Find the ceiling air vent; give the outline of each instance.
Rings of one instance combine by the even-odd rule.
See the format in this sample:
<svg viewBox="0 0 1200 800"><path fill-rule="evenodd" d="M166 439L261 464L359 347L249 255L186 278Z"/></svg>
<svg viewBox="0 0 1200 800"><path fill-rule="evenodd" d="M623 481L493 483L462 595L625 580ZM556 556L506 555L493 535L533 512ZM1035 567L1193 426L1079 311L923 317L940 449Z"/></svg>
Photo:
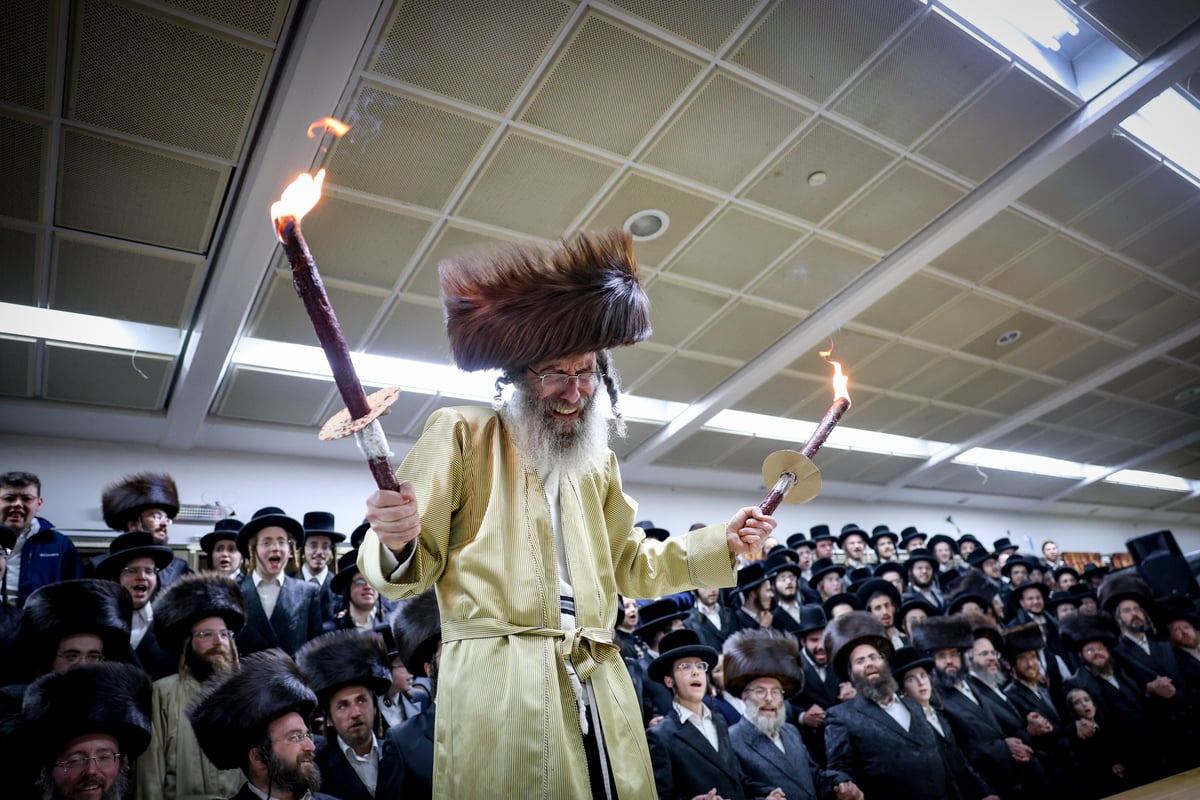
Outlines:
<svg viewBox="0 0 1200 800"><path fill-rule="evenodd" d="M223 506L219 504L181 504L175 522L182 523L215 522L235 515L235 510L231 507Z"/></svg>

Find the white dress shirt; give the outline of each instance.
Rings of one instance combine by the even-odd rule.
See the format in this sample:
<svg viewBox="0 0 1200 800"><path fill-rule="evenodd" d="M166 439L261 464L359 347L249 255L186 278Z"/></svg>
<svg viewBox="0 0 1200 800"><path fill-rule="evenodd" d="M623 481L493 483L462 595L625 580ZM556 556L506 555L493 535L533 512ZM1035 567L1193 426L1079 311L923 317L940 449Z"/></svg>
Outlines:
<svg viewBox="0 0 1200 800"><path fill-rule="evenodd" d="M696 607L708 620L718 630L722 630L722 620L720 607L716 604L709 606L702 603L697 603Z"/></svg>
<svg viewBox="0 0 1200 800"><path fill-rule="evenodd" d="M302 565L301 572L306 581L317 584L318 588L323 588L326 581L330 575L330 571L327 567L318 573L312 572L306 562Z"/></svg>
<svg viewBox="0 0 1200 800"><path fill-rule="evenodd" d="M701 705L701 714L698 715L674 701L673 706L682 724L692 724L704 735L715 751L719 751L717 732L710 709L706 706Z"/></svg>
<svg viewBox="0 0 1200 800"><path fill-rule="evenodd" d="M910 730L911 720L911 713L897 695L893 695L891 700L888 704L881 703L877 703L881 708L899 724L906 731Z"/></svg>
<svg viewBox="0 0 1200 800"><path fill-rule="evenodd" d="M151 603L147 602L142 608L134 611L131 620L130 644L131 650L136 650L152 624L153 620L153 611Z"/></svg>
<svg viewBox="0 0 1200 800"><path fill-rule="evenodd" d="M376 791L379 767L379 746L378 739L372 734L372 745L366 756L360 756L337 734L338 746L357 775L373 797Z"/></svg>
<svg viewBox="0 0 1200 800"><path fill-rule="evenodd" d="M941 737L945 739L945 733L939 721L935 710L930 706L922 706L923 711L926 719L934 728Z"/></svg>

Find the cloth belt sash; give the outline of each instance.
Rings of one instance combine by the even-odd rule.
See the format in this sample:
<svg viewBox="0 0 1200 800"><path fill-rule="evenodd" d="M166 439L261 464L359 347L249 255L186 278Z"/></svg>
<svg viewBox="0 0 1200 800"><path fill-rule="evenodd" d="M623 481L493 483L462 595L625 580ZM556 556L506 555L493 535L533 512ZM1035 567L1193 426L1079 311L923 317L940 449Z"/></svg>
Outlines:
<svg viewBox="0 0 1200 800"><path fill-rule="evenodd" d="M514 636L536 636L561 639L556 644L556 649L561 657L572 665L581 680L588 680L597 668L598 663L619 652L619 648L613 642L611 630L591 627L583 627L566 630L557 628L517 625L491 617L459 620L449 620L442 623L442 642Z"/></svg>

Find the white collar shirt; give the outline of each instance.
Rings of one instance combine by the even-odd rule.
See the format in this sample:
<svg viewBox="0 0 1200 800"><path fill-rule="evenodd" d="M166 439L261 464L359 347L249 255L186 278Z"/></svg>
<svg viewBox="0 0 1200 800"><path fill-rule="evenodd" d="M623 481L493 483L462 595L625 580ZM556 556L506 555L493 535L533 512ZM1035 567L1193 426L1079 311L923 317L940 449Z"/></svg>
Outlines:
<svg viewBox="0 0 1200 800"><path fill-rule="evenodd" d="M302 566L301 571L305 581L313 583L323 588L330 574L329 568L326 568L317 573L312 572L307 563Z"/></svg>
<svg viewBox="0 0 1200 800"><path fill-rule="evenodd" d="M909 710L903 703L897 695L893 694L890 702L886 704L882 703L876 703L906 731L910 730L911 722L911 714Z"/></svg>
<svg viewBox="0 0 1200 800"><path fill-rule="evenodd" d="M932 706L922 706L925 717L930 724L942 738L945 738L945 733L938 718L936 711Z"/></svg>
<svg viewBox="0 0 1200 800"><path fill-rule="evenodd" d="M1149 637L1144 636L1140 639L1136 638L1128 632L1122 634L1135 644L1148 656L1150 655Z"/></svg>
<svg viewBox="0 0 1200 800"><path fill-rule="evenodd" d="M710 709L706 706L701 705L701 714L698 715L676 702L673 706L682 724L692 724L699 730L715 751L719 751L717 732Z"/></svg>
<svg viewBox="0 0 1200 800"><path fill-rule="evenodd" d="M267 580L256 569L252 574L252 578L267 618L271 617L280 593L282 584L282 574L276 578Z"/></svg>
<svg viewBox="0 0 1200 800"><path fill-rule="evenodd" d="M134 611L131 620L130 643L131 649L136 650L152 624L153 620L153 611L151 603L147 602L143 608Z"/></svg>
<svg viewBox="0 0 1200 800"><path fill-rule="evenodd" d="M702 603L697 603L696 607L701 614L718 630L722 630L722 620L720 607L716 604L709 606Z"/></svg>
<svg viewBox="0 0 1200 800"><path fill-rule="evenodd" d="M338 745L352 768L373 797L375 795L378 778L379 766L379 741L372 735L372 746L366 756L360 756L337 734Z"/></svg>

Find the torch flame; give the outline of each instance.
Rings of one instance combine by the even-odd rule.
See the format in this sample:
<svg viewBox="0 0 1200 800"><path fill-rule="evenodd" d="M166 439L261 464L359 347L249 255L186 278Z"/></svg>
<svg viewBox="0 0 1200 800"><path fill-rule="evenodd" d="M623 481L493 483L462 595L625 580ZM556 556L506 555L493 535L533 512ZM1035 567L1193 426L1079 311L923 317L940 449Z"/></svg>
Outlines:
<svg viewBox="0 0 1200 800"><path fill-rule="evenodd" d="M326 117L322 119L314 122L308 127L307 132L308 138L315 138L317 129L323 127L338 137L345 135L351 128L351 126L333 117Z"/></svg>
<svg viewBox="0 0 1200 800"><path fill-rule="evenodd" d="M841 363L830 360L833 350L832 341L829 350L819 352L819 355L834 367L834 374L832 378L832 382L834 390L834 399L845 398L848 402L850 398L848 391L848 376L843 373L843 369Z"/></svg>
<svg viewBox="0 0 1200 800"><path fill-rule="evenodd" d="M291 217L298 221L317 204L320 198L326 170L322 169L315 176L305 173L299 174L294 181L285 188L279 200L272 204L270 214L278 229L284 218Z"/></svg>

